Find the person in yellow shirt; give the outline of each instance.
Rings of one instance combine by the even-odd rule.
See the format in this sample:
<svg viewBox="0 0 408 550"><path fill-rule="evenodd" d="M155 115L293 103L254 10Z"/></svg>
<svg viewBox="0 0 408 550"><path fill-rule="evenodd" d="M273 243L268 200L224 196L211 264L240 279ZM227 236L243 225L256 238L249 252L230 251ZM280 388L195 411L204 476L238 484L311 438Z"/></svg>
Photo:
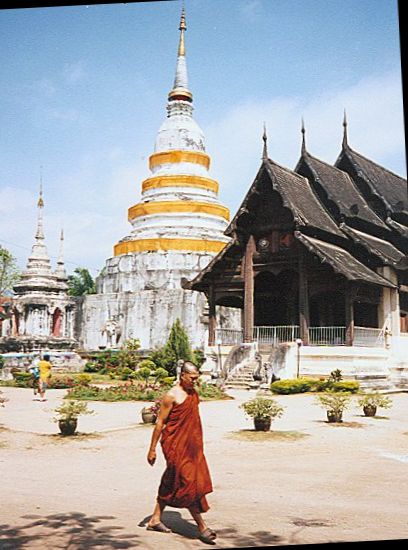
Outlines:
<svg viewBox="0 0 408 550"><path fill-rule="evenodd" d="M46 401L45 396L45 392L48 386L48 383L51 375L51 371L52 365L49 360L51 355L45 354L42 360L38 363L39 371L40 371L39 390L41 401Z"/></svg>

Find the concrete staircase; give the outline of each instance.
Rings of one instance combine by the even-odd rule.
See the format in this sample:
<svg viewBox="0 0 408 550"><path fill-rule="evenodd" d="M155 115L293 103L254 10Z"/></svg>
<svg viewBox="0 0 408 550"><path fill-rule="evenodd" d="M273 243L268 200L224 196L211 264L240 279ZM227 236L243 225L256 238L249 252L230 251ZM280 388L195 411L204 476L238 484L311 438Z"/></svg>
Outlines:
<svg viewBox="0 0 408 550"><path fill-rule="evenodd" d="M257 365L256 361L250 361L244 365L237 372L230 374L227 378L225 382L225 387L235 389L253 389L259 387L259 382L253 380L253 372Z"/></svg>

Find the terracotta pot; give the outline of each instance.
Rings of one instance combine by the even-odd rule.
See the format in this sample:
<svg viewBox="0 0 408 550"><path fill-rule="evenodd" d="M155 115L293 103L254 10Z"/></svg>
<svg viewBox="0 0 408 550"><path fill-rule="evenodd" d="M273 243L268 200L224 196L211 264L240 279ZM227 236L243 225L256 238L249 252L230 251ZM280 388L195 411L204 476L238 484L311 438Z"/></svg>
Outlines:
<svg viewBox="0 0 408 550"><path fill-rule="evenodd" d="M66 420L59 420L58 423L60 431L62 435L72 435L75 433L77 426L77 419L75 418L76 419Z"/></svg>
<svg viewBox="0 0 408 550"><path fill-rule="evenodd" d="M342 422L342 412L336 412L331 410L327 410L327 416L328 422Z"/></svg>
<svg viewBox="0 0 408 550"><path fill-rule="evenodd" d="M365 405L367 406L363 406L363 411L365 416L375 416L377 408L375 405Z"/></svg>
<svg viewBox="0 0 408 550"><path fill-rule="evenodd" d="M254 426L256 431L269 431L271 426L271 419L272 418L269 417L265 418L254 418Z"/></svg>
<svg viewBox="0 0 408 550"><path fill-rule="evenodd" d="M144 423L150 423L154 424L155 423L157 419L157 415L154 412L147 410L142 409L142 419Z"/></svg>

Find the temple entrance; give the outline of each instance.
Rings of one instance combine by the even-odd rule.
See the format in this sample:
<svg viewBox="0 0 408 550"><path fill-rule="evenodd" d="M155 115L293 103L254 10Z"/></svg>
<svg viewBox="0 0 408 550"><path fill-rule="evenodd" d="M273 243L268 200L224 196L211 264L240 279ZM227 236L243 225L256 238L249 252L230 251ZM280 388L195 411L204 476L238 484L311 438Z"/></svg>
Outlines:
<svg viewBox="0 0 408 550"><path fill-rule="evenodd" d="M52 336L58 337L61 336L62 313L60 309L56 308L52 316Z"/></svg>
<svg viewBox="0 0 408 550"><path fill-rule="evenodd" d="M268 271L264 271L260 273L255 277L254 301L254 326L277 326L298 324L297 317L297 278L297 273L291 270L285 270L276 275Z"/></svg>
<svg viewBox="0 0 408 550"><path fill-rule="evenodd" d="M365 302L354 302L354 321L356 326L365 327L369 327L378 328L378 305L376 304Z"/></svg>
<svg viewBox="0 0 408 550"><path fill-rule="evenodd" d="M342 292L334 291L325 291L313 296L310 302L310 326L314 327L345 326L345 297Z"/></svg>

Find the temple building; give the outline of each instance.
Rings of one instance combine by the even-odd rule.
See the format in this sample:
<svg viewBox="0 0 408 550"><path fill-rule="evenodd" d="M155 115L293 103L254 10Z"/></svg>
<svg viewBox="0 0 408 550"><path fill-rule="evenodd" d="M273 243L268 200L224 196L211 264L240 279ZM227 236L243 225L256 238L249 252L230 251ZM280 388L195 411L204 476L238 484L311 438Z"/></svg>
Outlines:
<svg viewBox="0 0 408 550"><path fill-rule="evenodd" d="M179 28L180 34L174 84L168 96L167 117L159 129L153 153L149 159L150 176L141 184L141 200L129 208L128 217L132 230L114 246L114 255L107 260L103 273L97 280L97 294L87 296L82 309L82 346L88 349L120 346L127 338L138 337L145 349L164 344L175 319L179 318L189 334L193 346L202 346L206 338L207 322L207 305L205 295L181 288L181 280L197 275L230 240L224 233L229 221L229 210L218 201L218 183L209 175L210 157L206 152L203 132L193 117L193 98L188 82L185 41L186 22L183 8ZM222 307L218 314L220 323L228 328L238 318L235 311L229 312Z"/></svg>
<svg viewBox="0 0 408 550"><path fill-rule="evenodd" d="M253 368L254 350L265 364L270 379L272 374L281 378L290 378L297 374L326 375L337 367L347 376L380 381L384 385L408 385L408 264L406 255L408 243L408 205L406 180L357 153L348 145L347 122L345 117L342 149L334 167L311 155L307 150L303 123L301 156L294 170L283 167L269 158L265 131L263 158L259 170L242 203L225 232L232 240L195 278L183 282L183 287L205 293L209 301L209 334L207 356L215 358L212 368L228 380L245 368ZM223 305L242 311L242 329L226 330L216 324L215 307ZM226 358L224 362L218 359L220 340Z"/></svg>
<svg viewBox="0 0 408 550"><path fill-rule="evenodd" d="M28 260L26 269L22 274L20 280L13 286L14 296L8 300L3 300L2 306L4 319L1 324L0 346L6 350L23 351L61 349L72 350L77 344L74 334L75 312L75 299L68 295L67 276L63 256L63 234L61 230L60 252L55 271L52 270L50 260L45 242L43 223L43 214L44 202L41 188L37 205L38 211L37 227L33 246Z"/></svg>

